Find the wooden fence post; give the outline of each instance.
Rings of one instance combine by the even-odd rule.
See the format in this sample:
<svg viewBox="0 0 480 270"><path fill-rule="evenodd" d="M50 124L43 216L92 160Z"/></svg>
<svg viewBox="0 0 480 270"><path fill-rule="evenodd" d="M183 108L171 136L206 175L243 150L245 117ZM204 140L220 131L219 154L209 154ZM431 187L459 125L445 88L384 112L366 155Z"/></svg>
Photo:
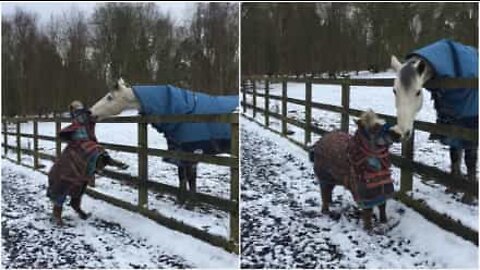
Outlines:
<svg viewBox="0 0 480 270"><path fill-rule="evenodd" d="M410 166L406 167L408 168L401 168L401 175L400 192L405 193L412 190L413 186L413 175L412 170ZM414 130L412 130L412 136L407 141L403 142L402 143L401 154L403 158L404 158L406 162L412 162L414 157Z"/></svg>
<svg viewBox="0 0 480 270"><path fill-rule="evenodd" d="M8 153L8 138L7 134L8 130L8 123L5 119L5 121L3 121L4 140L4 155L6 156Z"/></svg>
<svg viewBox="0 0 480 270"><path fill-rule="evenodd" d="M265 125L268 129L269 125L269 83L268 79L266 80L265 81L265 95L264 99L265 103L264 111Z"/></svg>
<svg viewBox="0 0 480 270"><path fill-rule="evenodd" d="M239 196L239 168L237 163L237 167L231 167L230 170L231 177L230 192L230 199L238 204L238 208L240 199ZM230 238L233 243L239 244L239 208L230 213ZM239 158L239 128L238 119L237 119L231 123L231 155L234 157Z"/></svg>
<svg viewBox="0 0 480 270"><path fill-rule="evenodd" d="M255 118L256 114L256 81L254 80L252 81L253 101L253 111L252 115L253 113L253 118Z"/></svg>
<svg viewBox="0 0 480 270"><path fill-rule="evenodd" d="M59 158L61 154L61 143L59 135L60 129L61 131L61 126L60 115L56 114L54 114L55 120L55 125L56 135L55 139L56 147L56 157Z"/></svg>
<svg viewBox="0 0 480 270"><path fill-rule="evenodd" d="M305 125L304 134L305 136L304 141L304 145L306 146L310 143L311 139L311 125L312 119L311 115L312 109L311 105L312 101L312 83L309 79L306 83L305 102Z"/></svg>
<svg viewBox="0 0 480 270"><path fill-rule="evenodd" d="M138 180L139 178L138 189L139 194L138 201L138 206L141 208L148 208L148 191L147 187L148 173L148 155L147 150L148 146L147 127L147 123L140 122L138 125Z"/></svg>
<svg viewBox="0 0 480 270"><path fill-rule="evenodd" d="M37 169L39 168L38 155L38 123L37 119L34 119L33 122L33 148L34 168Z"/></svg>
<svg viewBox="0 0 480 270"><path fill-rule="evenodd" d="M282 134L283 136L287 136L287 124L286 120L287 116L287 83L286 79L282 81L282 123Z"/></svg>
<svg viewBox="0 0 480 270"><path fill-rule="evenodd" d="M247 87L246 81L242 81L241 89L243 97L243 112L246 113L247 109L246 103L247 105L247 98L246 100L247 95L246 94L247 90L246 86Z"/></svg>
<svg viewBox="0 0 480 270"><path fill-rule="evenodd" d="M16 125L16 147L17 159L17 163L20 164L21 162L21 139L20 135L21 131L20 125L20 122L17 118Z"/></svg>
<svg viewBox="0 0 480 270"><path fill-rule="evenodd" d="M348 133L349 129L349 111L350 91L350 84L347 82L343 82L342 85L342 94L341 99L343 111L341 118L341 130Z"/></svg>

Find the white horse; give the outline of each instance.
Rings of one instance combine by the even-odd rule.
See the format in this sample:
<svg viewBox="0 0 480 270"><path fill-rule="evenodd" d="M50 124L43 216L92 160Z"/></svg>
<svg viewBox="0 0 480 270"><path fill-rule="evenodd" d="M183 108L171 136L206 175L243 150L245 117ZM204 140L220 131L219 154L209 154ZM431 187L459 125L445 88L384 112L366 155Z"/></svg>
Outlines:
<svg viewBox="0 0 480 270"><path fill-rule="evenodd" d="M408 139L412 135L414 119L422 107L423 101L423 90L425 83L435 77L435 71L429 63L420 57L413 55L407 61L402 64L395 56L391 56L391 66L397 74L394 82L393 91L395 95L397 121L397 125L392 129L398 134L402 140ZM476 181L477 146L465 148L465 161L468 173L468 179L471 181ZM457 148L450 146L451 172L454 175L461 175L460 167L462 156L462 148Z"/></svg>
<svg viewBox="0 0 480 270"><path fill-rule="evenodd" d="M140 112L141 108L141 104L131 87L127 87L123 79L119 79L114 88L110 91L102 98L95 103L90 109L93 116L100 120L112 116L120 114L122 111L132 109L136 110ZM190 195L193 199L196 191L196 163L188 162L177 162L178 169L178 173L180 185L180 191L179 200L184 203L187 189L187 182L189 187ZM224 153L229 152L230 143L228 143L228 148L225 143L219 143L215 153L203 152L206 154Z"/></svg>

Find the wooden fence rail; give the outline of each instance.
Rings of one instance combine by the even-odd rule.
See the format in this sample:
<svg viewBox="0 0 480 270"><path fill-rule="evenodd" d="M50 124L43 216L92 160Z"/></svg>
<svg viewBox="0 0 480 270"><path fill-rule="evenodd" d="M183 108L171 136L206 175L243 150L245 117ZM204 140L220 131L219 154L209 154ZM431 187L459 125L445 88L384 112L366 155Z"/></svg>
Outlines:
<svg viewBox="0 0 480 270"><path fill-rule="evenodd" d="M136 123L138 127L138 146L129 146L107 143L101 143L105 149L136 154L138 158L138 176L113 171L107 169L103 171L104 175L110 178L121 181L138 190L138 204L134 205L128 202L101 193L91 189L87 189L87 194L95 198L103 200L125 209L139 213L165 226L188 234L232 252L238 253L239 243L238 235L239 231L239 196L238 192L239 182L239 158L238 114L213 115L184 115L147 117L143 116L116 117L102 120L98 123ZM231 153L229 157L198 154L178 151L148 148L147 124L153 122L216 122L229 123L231 127ZM230 167L230 199L222 198L199 192L193 195L189 193L185 194L180 188L148 179L148 156L176 158L176 159L213 164L220 166ZM70 122L70 118L54 117L43 118L37 117L16 117L12 118L2 117L4 141L1 146L4 147L3 157L24 166L38 170L42 167L38 160L42 159L55 161L61 153L61 142L58 137L43 135L38 134L38 122L54 122L56 134L60 131L62 122ZM154 210L148 209L148 190L178 196L183 195L190 199L194 199L198 202L230 214L229 237L225 238L217 235L213 235L205 231L171 218L166 217ZM39 139L55 143L55 155L39 152ZM33 126L33 134L21 133L21 123L32 122ZM21 148L21 138L33 139L33 150ZM22 154L33 156L33 166L26 164L22 164ZM7 158L8 150L16 151L16 159ZM15 136L15 146L9 145L8 136ZM8 128L9 124L15 125L15 132L11 132Z"/></svg>
<svg viewBox="0 0 480 270"><path fill-rule="evenodd" d="M281 129L277 131L262 123L268 129L288 139L295 144L307 150L310 144L311 133L322 135L328 131L320 128L312 123L312 108L333 112L341 114L340 129L348 133L350 115L359 116L363 111L350 108L350 96L351 86L368 86L391 87L394 79L331 79L303 78L252 76L242 78L241 89L243 99L241 103L245 117L255 120L255 115L262 112L264 116L276 118L281 121ZM436 212L425 204L421 205L410 196L413 186L413 177L415 173L425 176L432 180L452 188L458 189L470 195L478 197L478 183L472 183L461 177L456 176L426 164L414 160L414 136L409 140L402 143L401 155L392 154L392 163L401 168L401 177L400 192L397 198L427 217L435 217L433 221L443 228L451 231L478 245L478 232L468 227L464 226L459 222ZM442 125L421 121L414 121L414 129L478 142L478 134L469 129L446 125ZM341 85L341 107L312 101L312 84L329 85ZM430 82L428 86L447 89L465 87L478 89L478 79L443 79ZM305 83L305 100L290 98L287 94L287 82ZM305 119L296 119L288 117L288 103L304 107ZM305 135L303 142L298 141L288 136L287 123L303 130ZM270 111L270 100L281 101L281 113ZM272 83L281 83L282 95L272 95L270 89ZM382 114L377 114L391 123L396 123L396 117ZM265 102L264 109L256 106L258 97L264 98ZM254 85L265 85L263 93ZM251 117L245 114L249 108L254 112ZM252 103L247 102L248 97L252 97Z"/></svg>

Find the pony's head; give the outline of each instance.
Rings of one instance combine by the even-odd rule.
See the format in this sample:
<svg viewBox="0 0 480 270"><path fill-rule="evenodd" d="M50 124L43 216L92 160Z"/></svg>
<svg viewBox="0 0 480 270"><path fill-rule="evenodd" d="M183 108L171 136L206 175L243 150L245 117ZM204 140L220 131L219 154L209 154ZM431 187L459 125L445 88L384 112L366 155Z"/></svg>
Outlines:
<svg viewBox="0 0 480 270"><path fill-rule="evenodd" d="M84 109L84 106L82 102L77 100L73 100L69 106L69 111L72 112L76 110Z"/></svg>
<svg viewBox="0 0 480 270"><path fill-rule="evenodd" d="M366 136L368 140L377 142L380 140L385 140L388 134L390 140L395 141L399 141L399 136L395 133L391 127L387 130L385 130L386 121L378 116L373 110L369 109L361 114L360 116L356 121L357 126L362 132L362 134ZM383 142L379 144L384 144Z"/></svg>
<svg viewBox="0 0 480 270"><path fill-rule="evenodd" d="M422 59L415 57L410 58L409 60L402 64L395 56L391 56L391 66L396 73L396 77L394 81L393 91L395 95L395 100L397 120L397 124L394 128L402 140L406 140L411 136L413 128L413 123L417 114L422 107L423 101L423 93L422 89L425 82L431 78L431 70L428 64Z"/></svg>
<svg viewBox="0 0 480 270"><path fill-rule="evenodd" d="M385 124L385 120L378 117L376 113L373 110L369 109L366 111L364 111L356 121L356 123L359 129L363 129L366 133L374 135L375 134L380 131L380 130L383 126Z"/></svg>
<svg viewBox="0 0 480 270"><path fill-rule="evenodd" d="M107 117L120 114L123 111L127 109L138 109L138 104L131 88L127 87L125 83L121 77L116 83L112 89L102 98L95 103L90 109L93 116L100 120Z"/></svg>

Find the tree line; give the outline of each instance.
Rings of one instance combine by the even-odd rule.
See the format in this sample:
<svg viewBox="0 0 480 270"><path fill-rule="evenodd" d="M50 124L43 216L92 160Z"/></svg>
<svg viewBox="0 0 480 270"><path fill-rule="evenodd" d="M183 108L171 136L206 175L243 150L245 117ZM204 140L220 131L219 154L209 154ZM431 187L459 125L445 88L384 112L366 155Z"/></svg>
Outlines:
<svg viewBox="0 0 480 270"><path fill-rule="evenodd" d="M311 74L316 75L326 73L331 75L346 71L372 70L379 71L389 68L391 54L402 57L412 50L443 38L449 38L478 48L478 3L340 3L242 3L241 22L241 52L242 58L241 67L243 75L262 74L288 74L292 75Z"/></svg>
<svg viewBox="0 0 480 270"><path fill-rule="evenodd" d="M11 16L2 16L2 115L20 115L46 113L64 111L72 100L77 99L90 106L107 92L117 78L122 77L130 84L170 84L213 94L238 94L238 5L226 3L199 3L194 6L193 16L184 24L175 24L171 16L163 13L154 3L98 3L90 17L81 11L73 9L69 12L52 18L44 24L40 24L38 15L19 9Z"/></svg>

